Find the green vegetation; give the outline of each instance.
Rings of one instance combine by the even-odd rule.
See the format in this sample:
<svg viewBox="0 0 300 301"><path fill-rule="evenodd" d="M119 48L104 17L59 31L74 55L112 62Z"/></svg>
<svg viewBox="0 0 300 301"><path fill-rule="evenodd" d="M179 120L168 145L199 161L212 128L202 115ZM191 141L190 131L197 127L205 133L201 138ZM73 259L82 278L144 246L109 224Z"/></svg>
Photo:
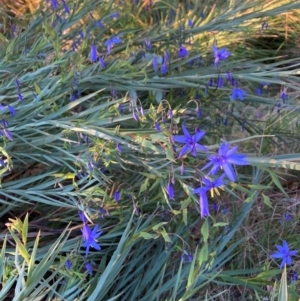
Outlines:
<svg viewBox="0 0 300 301"><path fill-rule="evenodd" d="M97 0L74 1L50 0L41 2L38 8L33 1L0 9L0 112L1 116L0 173L0 300L160 300L300 300L298 255L276 247L286 241L291 251L300 249L299 228L299 164L300 147L299 92L300 88L298 46L300 3L296 1L180 1L176 0L156 1L119 1ZM236 154L227 149L225 142L231 143L229 149L238 146ZM214 164L202 169L210 160Z"/></svg>

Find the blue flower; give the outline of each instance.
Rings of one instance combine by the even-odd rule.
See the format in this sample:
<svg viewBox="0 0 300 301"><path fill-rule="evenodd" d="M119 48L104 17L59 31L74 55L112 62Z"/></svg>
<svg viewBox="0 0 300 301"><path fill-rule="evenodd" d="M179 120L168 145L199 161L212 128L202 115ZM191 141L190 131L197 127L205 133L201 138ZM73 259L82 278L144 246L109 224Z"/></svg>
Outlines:
<svg viewBox="0 0 300 301"><path fill-rule="evenodd" d="M72 263L69 259L65 262L65 263L67 270L70 271Z"/></svg>
<svg viewBox="0 0 300 301"><path fill-rule="evenodd" d="M99 61L99 62L102 68L105 68L106 66L105 62L102 56L101 58L100 56Z"/></svg>
<svg viewBox="0 0 300 301"><path fill-rule="evenodd" d="M70 11L65 1L66 0L62 0L63 5L64 9L67 14L70 14Z"/></svg>
<svg viewBox="0 0 300 301"><path fill-rule="evenodd" d="M184 136L175 135L173 136L173 140L180 143L185 143L179 154L179 159L183 157L188 151L192 152L192 155L196 157L196 154L197 150L203 151L207 151L206 147L197 143L205 134L205 131L201 131L197 129L195 135L191 136L184 125L182 125L182 129L184 134Z"/></svg>
<svg viewBox="0 0 300 301"><path fill-rule="evenodd" d="M193 22L190 18L188 21L188 26L192 28L193 26Z"/></svg>
<svg viewBox="0 0 300 301"><path fill-rule="evenodd" d="M227 60L225 59L231 55L231 52L227 51L226 48L223 48L219 50L217 48L214 44L212 47L212 48L214 52L214 55L215 59L214 64L215 68L217 67L220 60Z"/></svg>
<svg viewBox="0 0 300 301"><path fill-rule="evenodd" d="M98 225L95 226L93 230L91 230L89 226L85 224L83 227L82 232L84 241L83 246L84 247L86 248L86 258L88 255L90 247L92 247L97 250L101 250L101 248L97 242L96 241L97 238L103 233L102 231L98 232Z"/></svg>
<svg viewBox="0 0 300 301"><path fill-rule="evenodd" d="M91 47L90 56L91 61L94 62L97 60L97 50L95 44L93 43Z"/></svg>
<svg viewBox="0 0 300 301"><path fill-rule="evenodd" d="M16 114L16 110L10 105L8 105L8 108L10 112L11 116L15 116Z"/></svg>
<svg viewBox="0 0 300 301"><path fill-rule="evenodd" d="M84 212L83 211L79 211L79 217L82 221L85 225L88 221L86 216Z"/></svg>
<svg viewBox="0 0 300 301"><path fill-rule="evenodd" d="M237 87L236 87L232 90L231 99L234 100L237 98L241 100L244 100L244 95L248 94L246 92L246 91Z"/></svg>
<svg viewBox="0 0 300 301"><path fill-rule="evenodd" d="M155 121L154 126L157 131L160 131L161 129L161 128L158 122L156 122Z"/></svg>
<svg viewBox="0 0 300 301"><path fill-rule="evenodd" d="M114 198L117 203L120 199L120 191L117 190L114 195Z"/></svg>
<svg viewBox="0 0 300 301"><path fill-rule="evenodd" d="M57 0L50 0L52 6L56 11L58 8L58 4Z"/></svg>
<svg viewBox="0 0 300 301"><path fill-rule="evenodd" d="M199 194L199 200L200 212L201 218L208 216L209 216L209 210L207 194L207 189L204 187L199 187L201 188L194 189L193 193L195 193Z"/></svg>
<svg viewBox="0 0 300 301"><path fill-rule="evenodd" d="M116 44L122 43L122 41L119 37L119 35L115 36L107 40L104 44L107 48L108 55L109 54L110 54L112 47Z"/></svg>
<svg viewBox="0 0 300 301"><path fill-rule="evenodd" d="M289 248L288 243L284 240L282 246L278 245L276 245L278 252L274 253L269 256L272 258L277 258L282 259L282 261L280 266L281 270L283 268L285 264L290 265L292 264L292 260L291 257L296 255L298 251L294 250L289 250Z"/></svg>
<svg viewBox="0 0 300 301"><path fill-rule="evenodd" d="M237 146L232 148L233 149L229 149L230 145L230 143L228 143L224 142L220 147L220 148L217 155L213 155L207 158L211 161L205 165L202 169L203 170L212 165L213 165L210 172L213 175L217 173L220 168L222 168L225 173L230 180L234 182L235 180L236 182L236 175L231 164L242 165L248 165L248 162L246 158L246 155L242 154L236 154L236 152L238 148Z"/></svg>
<svg viewBox="0 0 300 301"><path fill-rule="evenodd" d="M155 55L152 60L152 65L155 72L157 71L157 59Z"/></svg>
<svg viewBox="0 0 300 301"><path fill-rule="evenodd" d="M180 47L178 53L179 57L182 58L183 58L188 55L188 51L185 47L181 46Z"/></svg>
<svg viewBox="0 0 300 301"><path fill-rule="evenodd" d="M174 190L173 185L170 181L167 186L167 194L168 192L169 199L174 199Z"/></svg>
<svg viewBox="0 0 300 301"><path fill-rule="evenodd" d="M88 274L92 275L93 274L92 267L90 263L86 262L85 265L86 269L88 273Z"/></svg>

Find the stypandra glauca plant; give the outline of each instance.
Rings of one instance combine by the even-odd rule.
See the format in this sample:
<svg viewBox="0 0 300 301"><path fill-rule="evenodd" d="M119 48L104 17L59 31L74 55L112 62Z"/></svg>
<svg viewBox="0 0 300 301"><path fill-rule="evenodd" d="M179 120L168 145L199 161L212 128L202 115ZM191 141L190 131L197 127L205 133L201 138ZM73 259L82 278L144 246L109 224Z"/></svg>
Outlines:
<svg viewBox="0 0 300 301"><path fill-rule="evenodd" d="M278 54L281 38L296 34L282 31L288 15L296 17L300 4L296 2L248 1L241 3L218 1L82 1L50 0L40 2L32 14L14 17L1 10L0 60L1 133L1 246L0 271L2 297L17 300L159 300L227 300L286 296L287 286L290 298L297 298L296 260L299 243L295 237L299 226L286 226L287 205L276 206L276 198L289 200L290 196L281 179L299 171L297 134L299 130L297 97L299 82L297 57L288 52L290 39L284 38L286 54ZM278 48L266 47L269 36L277 37ZM275 244L279 252L274 253Z"/></svg>

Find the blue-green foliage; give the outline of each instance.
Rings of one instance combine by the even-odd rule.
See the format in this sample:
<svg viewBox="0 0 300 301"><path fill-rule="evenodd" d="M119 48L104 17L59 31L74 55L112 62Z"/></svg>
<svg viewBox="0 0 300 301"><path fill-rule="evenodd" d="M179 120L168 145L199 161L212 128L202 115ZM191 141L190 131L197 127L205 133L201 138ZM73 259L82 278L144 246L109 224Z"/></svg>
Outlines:
<svg viewBox="0 0 300 301"><path fill-rule="evenodd" d="M253 233L242 234L246 219L255 203L260 202L273 209L267 190L274 187L284 196L288 196L276 172L280 168L299 171L300 165L297 161L299 146L293 144L295 136L284 135L283 127L294 127L299 134L298 107L295 95L299 89L297 58L275 58L277 48L268 50L264 57L252 43L257 37L264 38L266 32L280 36L283 19L278 14L300 8L300 4L295 2L263 8L264 1L246 1L239 3L219 1L215 6L211 1L65 1L51 0L42 2L34 15L5 24L1 32L0 64L1 164L0 216L10 231L1 237L0 276L4 288L0 296L15 295L17 300L37 300L46 296L48 300L218 300L220 294L228 300L232 298L226 287L233 284L243 287L243 295L264 295L264 286L274 284L270 279L281 272L272 268L267 250L256 262L244 260L241 244L247 244ZM288 151L280 146L288 144L292 145Z"/></svg>

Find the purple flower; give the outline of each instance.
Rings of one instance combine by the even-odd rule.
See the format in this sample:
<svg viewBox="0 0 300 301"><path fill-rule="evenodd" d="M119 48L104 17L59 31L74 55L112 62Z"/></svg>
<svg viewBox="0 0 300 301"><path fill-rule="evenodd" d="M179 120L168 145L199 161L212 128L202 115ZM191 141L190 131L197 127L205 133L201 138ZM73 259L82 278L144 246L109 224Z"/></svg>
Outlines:
<svg viewBox="0 0 300 301"><path fill-rule="evenodd" d="M53 9L57 10L58 8L58 4L57 0L50 0L51 6L52 4Z"/></svg>
<svg viewBox="0 0 300 301"><path fill-rule="evenodd" d="M117 190L114 195L114 198L117 203L120 199L120 191Z"/></svg>
<svg viewBox="0 0 300 301"><path fill-rule="evenodd" d="M223 79L221 76L218 80L218 88L221 88L223 85Z"/></svg>
<svg viewBox="0 0 300 301"><path fill-rule="evenodd" d="M18 93L18 95L19 101L23 101L23 97L21 93Z"/></svg>
<svg viewBox="0 0 300 301"><path fill-rule="evenodd" d="M7 129L3 129L4 134L7 138L8 140L13 141L12 135Z"/></svg>
<svg viewBox="0 0 300 301"><path fill-rule="evenodd" d="M120 114L124 114L124 108L122 104L120 104L118 105L118 109L120 113Z"/></svg>
<svg viewBox="0 0 300 301"><path fill-rule="evenodd" d="M161 71L163 75L167 73L168 69L167 68L167 63L165 62L163 62L161 69Z"/></svg>
<svg viewBox="0 0 300 301"><path fill-rule="evenodd" d="M65 262L65 265L68 271L70 271L72 263L69 259Z"/></svg>
<svg viewBox="0 0 300 301"><path fill-rule="evenodd" d="M118 18L119 17L119 13L118 12L114 12L109 16L112 18Z"/></svg>
<svg viewBox="0 0 300 301"><path fill-rule="evenodd" d="M217 173L220 168L224 171L228 178L232 181L236 181L236 175L231 164L242 165L247 165L248 163L247 158L246 160L246 155L242 154L236 154L236 152L238 148L237 146L232 148L233 149L229 149L230 145L230 143L228 143L224 142L220 147L218 154L210 156L207 158L211 161L205 165L202 169L203 170L212 165L213 165L210 172L208 173L213 175Z"/></svg>
<svg viewBox="0 0 300 301"><path fill-rule="evenodd" d="M64 9L67 14L70 14L70 11L65 1L66 0L61 0L63 4Z"/></svg>
<svg viewBox="0 0 300 301"><path fill-rule="evenodd" d="M284 240L282 246L278 245L276 245L278 252L274 253L269 256L272 258L277 258L282 259L281 266L280 264L280 269L282 269L283 268L285 264L290 265L292 264L292 260L291 257L296 255L298 251L294 250L289 250L289 248L288 243Z"/></svg>
<svg viewBox="0 0 300 301"><path fill-rule="evenodd" d="M203 178L202 181L203 182L205 186L204 186L207 191L209 191L209 190L217 188L225 185L225 182L223 180L225 176L225 174L223 174L223 175L216 179L212 181L211 180L207 178Z"/></svg>
<svg viewBox="0 0 300 301"><path fill-rule="evenodd" d="M261 23L261 29L263 32L263 30L268 28L268 23L266 21L263 21L262 25Z"/></svg>
<svg viewBox="0 0 300 301"><path fill-rule="evenodd" d="M231 74L228 70L226 73L226 77L228 81L231 79Z"/></svg>
<svg viewBox="0 0 300 301"><path fill-rule="evenodd" d="M119 35L117 35L107 40L104 44L107 48L108 55L109 54L110 54L112 47L116 44L122 43L122 41L120 37L119 39Z"/></svg>
<svg viewBox="0 0 300 301"><path fill-rule="evenodd" d="M231 55L231 52L227 51L226 48L223 48L219 50L217 48L214 44L212 47L212 48L214 52L214 55L215 59L214 64L215 68L217 67L220 60L227 60L225 59Z"/></svg>
<svg viewBox="0 0 300 301"><path fill-rule="evenodd" d="M184 134L183 136L175 135L173 136L173 140L180 143L185 143L185 144L181 150L178 157L179 159L183 157L186 153L190 151L195 158L197 150L203 151L207 151L207 148L197 143L205 134L205 131L201 131L197 130L196 131L195 135L191 136L184 125L182 125L182 129Z"/></svg>
<svg viewBox="0 0 300 301"><path fill-rule="evenodd" d="M179 57L182 58L183 58L188 55L188 51L185 47L181 46L180 47L178 53Z"/></svg>
<svg viewBox="0 0 300 301"><path fill-rule="evenodd" d="M83 211L79 211L79 217L82 221L85 225L88 221L86 216L84 212Z"/></svg>
<svg viewBox="0 0 300 301"><path fill-rule="evenodd" d="M207 189L205 187L201 187L193 190L194 193L198 193L199 194L199 198L200 212L201 218L205 217L209 215L209 209L207 195Z"/></svg>
<svg viewBox="0 0 300 301"><path fill-rule="evenodd" d="M173 185L170 181L167 186L167 194L168 192L169 199L174 199L174 190Z"/></svg>
<svg viewBox="0 0 300 301"><path fill-rule="evenodd" d="M190 18L188 21L188 26L192 28L193 26L193 22Z"/></svg>
<svg viewBox="0 0 300 301"><path fill-rule="evenodd" d="M237 98L241 100L244 100L244 95L248 94L246 92L246 91L237 87L236 87L232 90L231 99L231 100L235 100Z"/></svg>
<svg viewBox="0 0 300 301"><path fill-rule="evenodd" d="M85 265L86 269L88 273L88 274L92 275L93 274L92 267L90 263L86 262Z"/></svg>
<svg viewBox="0 0 300 301"><path fill-rule="evenodd" d="M83 227L82 232L84 241L83 246L84 247L86 248L86 258L88 255L90 247L92 247L97 250L101 250L101 248L97 242L96 241L97 238L103 233L102 231L98 232L98 225L95 226L93 230L90 229L88 225L85 224Z"/></svg>
<svg viewBox="0 0 300 301"><path fill-rule="evenodd" d="M16 114L16 110L10 105L8 105L8 108L10 112L11 116L15 116Z"/></svg>
<svg viewBox="0 0 300 301"><path fill-rule="evenodd" d="M159 124L157 123L159 122L155 122L154 125L155 129L158 131L162 130L161 129Z"/></svg>
<svg viewBox="0 0 300 301"><path fill-rule="evenodd" d="M155 55L152 60L152 65L155 72L157 71L157 58Z"/></svg>
<svg viewBox="0 0 300 301"><path fill-rule="evenodd" d="M94 62L97 60L97 50L95 44L93 43L91 47L90 56L91 61Z"/></svg>
<svg viewBox="0 0 300 301"><path fill-rule="evenodd" d="M102 22L99 20L95 22L98 27L102 29L104 27Z"/></svg>
<svg viewBox="0 0 300 301"><path fill-rule="evenodd" d="M99 61L99 62L102 68L105 68L106 66L105 62L102 56L101 58L100 56Z"/></svg>
<svg viewBox="0 0 300 301"><path fill-rule="evenodd" d="M169 109L167 113L168 116L171 120L173 118L173 114L172 109Z"/></svg>
<svg viewBox="0 0 300 301"><path fill-rule="evenodd" d="M118 143L117 142L116 148L119 153L123 152L122 151L121 145Z"/></svg>
<svg viewBox="0 0 300 301"><path fill-rule="evenodd" d="M282 91L280 95L281 99L282 98L284 104L288 99L288 96L286 92L287 91Z"/></svg>
<svg viewBox="0 0 300 301"><path fill-rule="evenodd" d="M134 112L133 113L133 117L136 122L140 121L139 120L139 119L138 115Z"/></svg>
<svg viewBox="0 0 300 301"><path fill-rule="evenodd" d="M150 51L152 48L151 41L148 39L146 39L145 42L145 44L148 48Z"/></svg>

